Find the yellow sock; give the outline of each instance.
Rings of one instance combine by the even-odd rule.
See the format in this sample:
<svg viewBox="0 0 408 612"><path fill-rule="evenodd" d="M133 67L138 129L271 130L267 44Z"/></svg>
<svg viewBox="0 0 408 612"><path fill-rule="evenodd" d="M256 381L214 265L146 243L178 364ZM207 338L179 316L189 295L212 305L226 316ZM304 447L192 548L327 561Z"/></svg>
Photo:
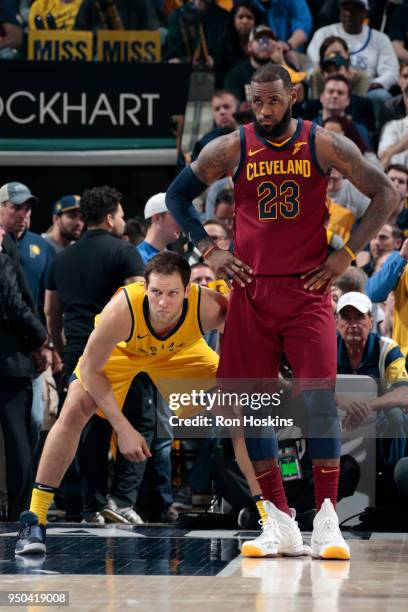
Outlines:
<svg viewBox="0 0 408 612"><path fill-rule="evenodd" d="M36 488L33 488L31 502L30 507L30 511L36 514L38 517L39 524L45 525L47 521L47 516L49 508L54 498L55 494L54 492L47 491Z"/></svg>
<svg viewBox="0 0 408 612"><path fill-rule="evenodd" d="M263 527L266 523L268 517L266 511L264 510L263 503L263 499L259 499L256 501L256 505L260 516L262 521L262 522Z"/></svg>

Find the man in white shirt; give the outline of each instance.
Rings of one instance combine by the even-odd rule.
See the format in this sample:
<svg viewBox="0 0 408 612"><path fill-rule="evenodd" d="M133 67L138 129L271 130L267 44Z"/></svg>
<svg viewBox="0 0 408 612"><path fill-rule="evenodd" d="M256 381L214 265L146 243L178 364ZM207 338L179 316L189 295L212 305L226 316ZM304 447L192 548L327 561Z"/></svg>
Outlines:
<svg viewBox="0 0 408 612"><path fill-rule="evenodd" d="M338 36L344 39L348 46L350 54L350 65L357 69L366 71L371 80L368 93L368 97L385 100L391 97L388 89L398 81L399 69L398 60L389 37L385 34L369 27L363 23L368 14L368 0L339 0L340 22L322 27L316 31L307 49L307 53L312 62L317 65L319 61L319 50L322 43L329 36Z"/></svg>
<svg viewBox="0 0 408 612"><path fill-rule="evenodd" d="M408 167L408 114L402 119L394 120L387 123L384 127L380 138L378 150L378 156L385 169L391 164L400 164Z"/></svg>

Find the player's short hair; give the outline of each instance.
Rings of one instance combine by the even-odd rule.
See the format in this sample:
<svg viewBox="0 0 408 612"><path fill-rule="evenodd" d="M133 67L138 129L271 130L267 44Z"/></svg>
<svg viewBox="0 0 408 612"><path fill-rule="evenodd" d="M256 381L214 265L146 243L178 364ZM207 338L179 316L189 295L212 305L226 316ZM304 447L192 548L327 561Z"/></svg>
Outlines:
<svg viewBox="0 0 408 612"><path fill-rule="evenodd" d="M155 273L169 276L175 273L179 274L182 280L183 286L186 288L190 280L191 270L187 261L180 255L174 252L165 250L161 252L152 258L147 264L144 271L144 276L147 286L149 283L150 274Z"/></svg>
<svg viewBox="0 0 408 612"><path fill-rule="evenodd" d="M269 63L256 70L251 79L251 82L260 83L272 82L280 80L282 81L285 88L289 90L292 89L293 85L288 71L283 67L277 64Z"/></svg>
<svg viewBox="0 0 408 612"><path fill-rule="evenodd" d="M355 266L351 266L339 277L338 277L334 283L334 286L338 288L342 293L355 292L359 292L364 293L365 284L368 278L366 273L362 269Z"/></svg>
<svg viewBox="0 0 408 612"><path fill-rule="evenodd" d="M102 223L108 214L114 214L117 210L122 198L122 194L113 188L106 186L101 186L90 189L86 189L81 196L80 206L86 225L96 225Z"/></svg>

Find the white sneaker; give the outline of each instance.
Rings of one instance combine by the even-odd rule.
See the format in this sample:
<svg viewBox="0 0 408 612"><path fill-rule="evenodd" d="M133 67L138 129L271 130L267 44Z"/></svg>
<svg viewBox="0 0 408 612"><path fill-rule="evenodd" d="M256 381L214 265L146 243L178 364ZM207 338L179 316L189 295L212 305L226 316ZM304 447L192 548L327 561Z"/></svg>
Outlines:
<svg viewBox="0 0 408 612"><path fill-rule="evenodd" d="M330 499L326 498L323 503L313 522L313 530L311 540L312 556L316 558L350 560L350 550L349 546L345 541L340 530L339 525L338 518Z"/></svg>
<svg viewBox="0 0 408 612"><path fill-rule="evenodd" d="M140 525L144 523L144 522L140 516L133 508L134 507L119 508L113 498L109 497L106 505L101 512L103 516L108 522L117 523Z"/></svg>
<svg viewBox="0 0 408 612"><path fill-rule="evenodd" d="M105 520L101 513L97 512L91 515L86 515L81 522L82 523L89 523L105 525Z"/></svg>
<svg viewBox="0 0 408 612"><path fill-rule="evenodd" d="M297 556L310 554L310 548L304 545L301 533L298 527L297 523L294 519L296 515L295 510L291 509L292 517L281 511L270 501L264 501L263 505L268 517L267 521L263 528L263 532L258 538L244 543L241 548L242 555L246 557L273 557L279 554L287 556Z"/></svg>

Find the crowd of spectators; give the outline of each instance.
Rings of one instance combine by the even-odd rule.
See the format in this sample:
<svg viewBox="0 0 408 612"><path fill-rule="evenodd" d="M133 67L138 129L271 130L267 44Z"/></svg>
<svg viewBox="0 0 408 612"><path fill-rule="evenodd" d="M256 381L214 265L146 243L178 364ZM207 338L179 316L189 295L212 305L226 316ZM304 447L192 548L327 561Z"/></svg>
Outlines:
<svg viewBox="0 0 408 612"><path fill-rule="evenodd" d="M346 411L346 426L356 427L375 411L384 431L394 430L397 442L392 448L382 447L384 466L393 468L407 456L406 439L408 401L395 379L407 381L408 347L408 4L367 0L327 0L321 3L310 0L117 0L108 3L89 0L3 0L0 7L0 60L24 60L28 30L160 30L163 62L192 62L194 69L214 74L211 102L214 126L199 138L182 162L189 163L209 141L251 120L249 81L257 68L271 61L288 69L297 92L294 116L312 120L330 130L350 137L369 161L383 168L400 192L400 206L333 289L333 310L338 322L339 344L338 373L366 374L386 381L377 403L339 403ZM166 207L163 193L152 194L145 207L143 218L124 218L120 194L110 187L94 188L79 195L63 195L50 209L53 224L40 235L30 231L31 215L36 215L37 199L26 185L10 181L0 188L0 340L0 418L7 469L8 520L15 520L27 504L33 466L41 441L40 430L44 425L44 415L56 417L66 383L92 329L92 320L119 286L143 277L143 268L149 259L167 247L184 253L192 268L194 281L207 285L217 280L198 252L182 235ZM80 477L85 480L83 516L88 520L102 523L106 520L138 523L144 520L175 520L181 504L174 503L171 482L171 441L156 438L155 388L143 375L134 381L126 406L128 417L148 438L154 454L147 466L135 468L117 456L108 488L108 458L110 438L92 419L79 452ZM329 175L327 226L328 249L340 249L357 226L370 201L334 169ZM231 249L235 202L231 176L217 180L196 204L209 234L220 248ZM99 472L89 469L88 453L96 451L101 458ZM57 384L61 395L55 407L44 389ZM219 336L207 339L216 348Z"/></svg>

